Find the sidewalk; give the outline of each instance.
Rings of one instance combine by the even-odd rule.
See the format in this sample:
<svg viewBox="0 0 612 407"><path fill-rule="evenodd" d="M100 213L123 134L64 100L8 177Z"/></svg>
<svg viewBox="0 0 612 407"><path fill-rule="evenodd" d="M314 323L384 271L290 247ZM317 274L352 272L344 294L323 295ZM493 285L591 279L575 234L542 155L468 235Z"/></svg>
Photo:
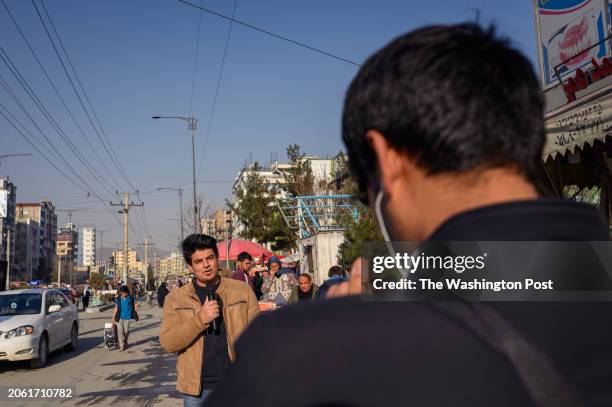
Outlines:
<svg viewBox="0 0 612 407"><path fill-rule="evenodd" d="M94 405L113 406L117 405L134 406L182 406L182 401L175 389L176 380L175 355L166 353L159 345L159 333L161 309L156 306L152 307L142 303L139 312L140 318L138 322L132 321L130 328L129 345L127 351L107 350L101 345L91 351L101 356L100 361L89 369L87 377L76 383L77 398L60 404L62 405L89 406ZM97 318L98 329L94 329L97 336L102 337L104 319L111 319L113 309L97 314L80 313L81 319Z"/></svg>

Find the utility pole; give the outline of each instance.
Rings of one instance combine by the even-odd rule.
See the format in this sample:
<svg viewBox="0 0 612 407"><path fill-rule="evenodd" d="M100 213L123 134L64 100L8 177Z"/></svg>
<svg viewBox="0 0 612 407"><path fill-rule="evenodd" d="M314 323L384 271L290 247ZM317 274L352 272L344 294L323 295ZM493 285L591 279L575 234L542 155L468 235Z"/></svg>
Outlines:
<svg viewBox="0 0 612 407"><path fill-rule="evenodd" d="M154 247L155 243L150 243L146 238L144 243L138 243L138 245L144 246L145 250L144 263L145 272L144 270L145 278L145 290L147 290L148 280L148 247L153 245Z"/></svg>
<svg viewBox="0 0 612 407"><path fill-rule="evenodd" d="M6 281L6 286L5 288L7 292L10 288L10 268L11 270L10 264L11 258L10 260L11 244L11 231L9 228L7 231L7 241L6 239L7 245L6 244L7 250L6 256L7 260Z"/></svg>
<svg viewBox="0 0 612 407"><path fill-rule="evenodd" d="M197 128L197 121L192 115L188 122L188 126L192 132L192 169L193 191L194 215L194 233L201 233L201 226L199 221L197 200L196 195L196 187L195 164L195 132Z"/></svg>
<svg viewBox="0 0 612 407"><path fill-rule="evenodd" d="M160 284L157 266L158 262L158 257L157 259L158 254L156 249L154 252L154 277L156 281L157 284L155 285L159 285Z"/></svg>
<svg viewBox="0 0 612 407"><path fill-rule="evenodd" d="M231 210L228 210L225 212L226 216L226 268L229 272L229 255L230 235L230 230L232 221L231 218Z"/></svg>
<svg viewBox="0 0 612 407"><path fill-rule="evenodd" d="M176 116L162 116L156 115L151 117L154 119L179 119L187 122L189 131L191 129L192 137L192 176L193 198L193 216L194 224L193 228L195 233L201 233L201 226L199 221L198 212L196 184L195 165L195 139L196 131L198 124L198 120L191 115L190 117Z"/></svg>
<svg viewBox="0 0 612 407"><path fill-rule="evenodd" d="M73 261L72 257L73 251L73 246L68 248L69 269L69 280L70 286L72 289L72 281ZM74 246L74 241L73 244Z"/></svg>
<svg viewBox="0 0 612 407"><path fill-rule="evenodd" d="M58 255L58 283L57 281L58 287L61 287L61 255Z"/></svg>
<svg viewBox="0 0 612 407"><path fill-rule="evenodd" d="M128 214L131 207L144 206L144 203L136 204L133 202L129 203L129 192L124 192L124 201L119 203L110 202L110 206L121 206L124 208L118 212L123 213L124 217L124 229L123 252L123 257L124 261L122 279L125 285L128 283L128 237L129 219Z"/></svg>

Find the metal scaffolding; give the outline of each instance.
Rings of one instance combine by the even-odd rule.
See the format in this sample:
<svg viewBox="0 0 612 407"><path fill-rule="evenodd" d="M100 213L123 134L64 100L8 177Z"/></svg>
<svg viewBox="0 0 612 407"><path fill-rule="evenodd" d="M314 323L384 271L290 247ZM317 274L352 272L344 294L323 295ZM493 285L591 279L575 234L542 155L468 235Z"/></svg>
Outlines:
<svg viewBox="0 0 612 407"><path fill-rule="evenodd" d="M342 231L348 227L351 221L356 221L358 218L358 212L356 207L352 203L352 195L322 195L320 196L302 196L277 200L276 204L280 211L285 221L291 229L298 230L300 239L309 237L321 232Z"/></svg>

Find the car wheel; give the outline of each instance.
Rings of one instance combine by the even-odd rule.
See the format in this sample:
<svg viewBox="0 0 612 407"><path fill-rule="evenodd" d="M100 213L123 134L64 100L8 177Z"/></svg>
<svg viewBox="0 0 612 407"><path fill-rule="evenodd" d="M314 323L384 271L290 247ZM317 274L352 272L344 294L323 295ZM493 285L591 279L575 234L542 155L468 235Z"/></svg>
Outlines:
<svg viewBox="0 0 612 407"><path fill-rule="evenodd" d="M46 334L41 335L39 342L38 358L30 360L31 367L37 369L44 367L46 365L48 357L48 342Z"/></svg>
<svg viewBox="0 0 612 407"><path fill-rule="evenodd" d="M78 327L76 323L74 323L72 327L70 339L71 339L71 342L67 345L66 346L66 350L71 351L73 351L77 349L78 343Z"/></svg>

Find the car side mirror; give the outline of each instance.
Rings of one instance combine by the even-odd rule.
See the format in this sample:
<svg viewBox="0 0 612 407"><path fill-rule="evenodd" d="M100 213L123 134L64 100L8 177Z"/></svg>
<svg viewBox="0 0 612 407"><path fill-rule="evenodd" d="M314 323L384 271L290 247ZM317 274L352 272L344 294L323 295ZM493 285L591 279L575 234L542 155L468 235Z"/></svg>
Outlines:
<svg viewBox="0 0 612 407"><path fill-rule="evenodd" d="M59 305L51 305L49 308L48 312L49 314L59 312L61 310L61 306Z"/></svg>

